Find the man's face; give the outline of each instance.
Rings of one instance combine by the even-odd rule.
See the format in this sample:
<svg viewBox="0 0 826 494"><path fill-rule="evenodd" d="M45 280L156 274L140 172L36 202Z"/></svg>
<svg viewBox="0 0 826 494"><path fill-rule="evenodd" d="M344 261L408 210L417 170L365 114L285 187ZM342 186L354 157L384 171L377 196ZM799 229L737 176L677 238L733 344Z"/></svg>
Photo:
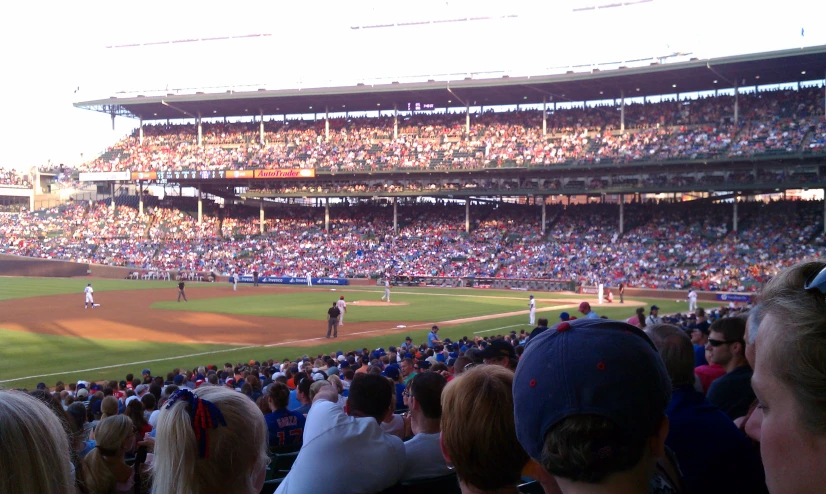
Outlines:
<svg viewBox="0 0 826 494"><path fill-rule="evenodd" d="M690 332L690 336L692 344L701 344L701 333L699 330L695 329Z"/></svg>
<svg viewBox="0 0 826 494"><path fill-rule="evenodd" d="M406 377L409 376L412 371L412 367L410 363L406 361L402 361L401 367L402 375Z"/></svg>
<svg viewBox="0 0 826 494"><path fill-rule="evenodd" d="M723 334L715 331L712 331L709 336L709 341L706 346L706 350L710 352L711 358L709 362L723 366L727 365L733 357L731 348L731 343L725 343L725 338Z"/></svg>

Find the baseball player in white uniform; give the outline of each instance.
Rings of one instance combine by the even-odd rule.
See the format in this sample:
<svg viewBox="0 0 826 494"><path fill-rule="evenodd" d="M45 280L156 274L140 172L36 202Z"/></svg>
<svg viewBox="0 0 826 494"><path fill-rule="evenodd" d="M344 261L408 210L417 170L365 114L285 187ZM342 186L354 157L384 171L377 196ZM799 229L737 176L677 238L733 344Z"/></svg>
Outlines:
<svg viewBox="0 0 826 494"><path fill-rule="evenodd" d="M535 299L533 295L529 295L529 309L530 325L534 325L535 324L536 314L536 303Z"/></svg>
<svg viewBox="0 0 826 494"><path fill-rule="evenodd" d="M343 326L343 317L347 307L344 296L341 296L337 303L337 308L338 308L340 312L339 319L339 326Z"/></svg>
<svg viewBox="0 0 826 494"><path fill-rule="evenodd" d="M238 279L239 279L237 271L235 272L234 272L232 276L233 288L234 291L237 291L237 287Z"/></svg>
<svg viewBox="0 0 826 494"><path fill-rule="evenodd" d="M384 294L381 298L381 300L385 300L385 298L387 302L390 302L390 287L389 278L385 278L385 282L384 285L385 289Z"/></svg>
<svg viewBox="0 0 826 494"><path fill-rule="evenodd" d="M85 296L85 309L88 309L90 305L93 310L95 307L93 296L94 291L90 282L84 290Z"/></svg>
<svg viewBox="0 0 826 494"><path fill-rule="evenodd" d="M307 285L308 287L312 287L312 273L309 271L306 272Z"/></svg>
<svg viewBox="0 0 826 494"><path fill-rule="evenodd" d="M697 294L692 288L688 293L687 297L689 301L689 312L693 312L696 311L697 307Z"/></svg>

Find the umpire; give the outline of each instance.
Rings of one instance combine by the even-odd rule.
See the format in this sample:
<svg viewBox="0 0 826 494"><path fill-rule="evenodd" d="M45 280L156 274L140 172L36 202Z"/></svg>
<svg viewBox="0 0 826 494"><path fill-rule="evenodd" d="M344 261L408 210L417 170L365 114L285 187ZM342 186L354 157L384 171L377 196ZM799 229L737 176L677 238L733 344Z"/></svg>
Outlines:
<svg viewBox="0 0 826 494"><path fill-rule="evenodd" d="M179 303L181 299L183 296L184 301L188 303L188 301L185 294L185 284L183 280L180 280L178 284L178 288L179 292L178 295L177 300Z"/></svg>
<svg viewBox="0 0 826 494"><path fill-rule="evenodd" d="M253 272L253 286L257 287L259 283L259 273L257 269L254 269Z"/></svg>
<svg viewBox="0 0 826 494"><path fill-rule="evenodd" d="M337 329L338 325L339 317L341 313L337 306L337 300L328 311L328 319L327 317L328 326L326 338L329 339L332 331L334 335L333 337L337 339Z"/></svg>

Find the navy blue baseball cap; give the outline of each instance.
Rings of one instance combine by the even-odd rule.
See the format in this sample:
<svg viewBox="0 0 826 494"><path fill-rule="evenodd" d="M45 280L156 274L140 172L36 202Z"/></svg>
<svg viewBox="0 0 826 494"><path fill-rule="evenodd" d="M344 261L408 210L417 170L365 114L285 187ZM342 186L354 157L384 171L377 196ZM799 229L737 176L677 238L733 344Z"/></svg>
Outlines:
<svg viewBox="0 0 826 494"><path fill-rule="evenodd" d="M397 379L401 373L399 368L396 364L391 364L386 367L382 374L383 375L392 379Z"/></svg>
<svg viewBox="0 0 826 494"><path fill-rule="evenodd" d="M516 431L519 442L531 457L540 461L547 432L565 418L581 415L594 415L604 417L614 422L630 441L649 437L653 434L671 399L671 382L662 359L649 337L641 329L623 322L599 319L579 319L574 321L560 323L529 341L515 373L513 388Z"/></svg>
<svg viewBox="0 0 826 494"><path fill-rule="evenodd" d="M570 319L570 314L567 312L561 312L559 316L560 320L563 321L569 321Z"/></svg>

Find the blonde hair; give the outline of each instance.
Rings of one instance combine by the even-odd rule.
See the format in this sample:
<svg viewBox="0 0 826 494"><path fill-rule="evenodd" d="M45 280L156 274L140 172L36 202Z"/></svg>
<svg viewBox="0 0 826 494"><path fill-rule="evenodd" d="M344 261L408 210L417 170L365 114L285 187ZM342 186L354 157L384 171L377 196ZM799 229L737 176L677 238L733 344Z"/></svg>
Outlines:
<svg viewBox="0 0 826 494"><path fill-rule="evenodd" d="M53 412L42 402L22 392L12 391L0 391L0 436L3 442L0 448L0 492L24 492L28 494L72 493L76 492L71 476L71 463L70 448L67 432Z"/></svg>
<svg viewBox="0 0 826 494"><path fill-rule="evenodd" d="M189 414L189 403L180 399L170 407L161 409L158 421L153 472L153 494L196 494L204 492L241 493L250 493L254 491L253 476L262 471L268 461L267 452L267 427L263 414L247 396L223 387L201 387L195 394L201 399L209 401L219 409L227 424L208 429L208 451L202 459L199 455L198 444Z"/></svg>
<svg viewBox="0 0 826 494"><path fill-rule="evenodd" d="M311 401L312 401L321 388L332 384L325 380L321 380L312 383L310 387L309 397Z"/></svg>
<svg viewBox="0 0 826 494"><path fill-rule="evenodd" d="M336 387L338 394L341 394L343 391L343 385L340 378L336 375L332 375L327 378L327 382Z"/></svg>
<svg viewBox="0 0 826 494"><path fill-rule="evenodd" d="M826 295L816 290L805 292L804 285L809 276L816 274L826 266L823 262L803 262L784 270L767 283L760 296L755 320L764 320L766 315L772 315L776 322L782 323L782 329L774 330L773 340L770 347L766 349L771 370L791 392L799 404L799 420L809 432L820 435L826 434L826 356Z"/></svg>
<svg viewBox="0 0 826 494"><path fill-rule="evenodd" d="M108 396L103 399L101 405L101 420L110 417L118 415L118 400L112 396Z"/></svg>
<svg viewBox="0 0 826 494"><path fill-rule="evenodd" d="M83 478L89 493L108 493L113 491L116 483L116 479L109 463L104 460L103 456L112 457L119 456L122 452L122 445L134 428L132 422L126 415L116 415L102 419L95 429L95 435L96 447L89 452L84 459Z"/></svg>
<svg viewBox="0 0 826 494"><path fill-rule="evenodd" d="M514 373L498 365L482 365L468 370L452 380L443 390L441 398L442 413L441 418L442 438L445 450L449 456L461 481L483 491L516 485L520 479L521 471L529 461L529 457L517 440L515 429L512 387Z"/></svg>

